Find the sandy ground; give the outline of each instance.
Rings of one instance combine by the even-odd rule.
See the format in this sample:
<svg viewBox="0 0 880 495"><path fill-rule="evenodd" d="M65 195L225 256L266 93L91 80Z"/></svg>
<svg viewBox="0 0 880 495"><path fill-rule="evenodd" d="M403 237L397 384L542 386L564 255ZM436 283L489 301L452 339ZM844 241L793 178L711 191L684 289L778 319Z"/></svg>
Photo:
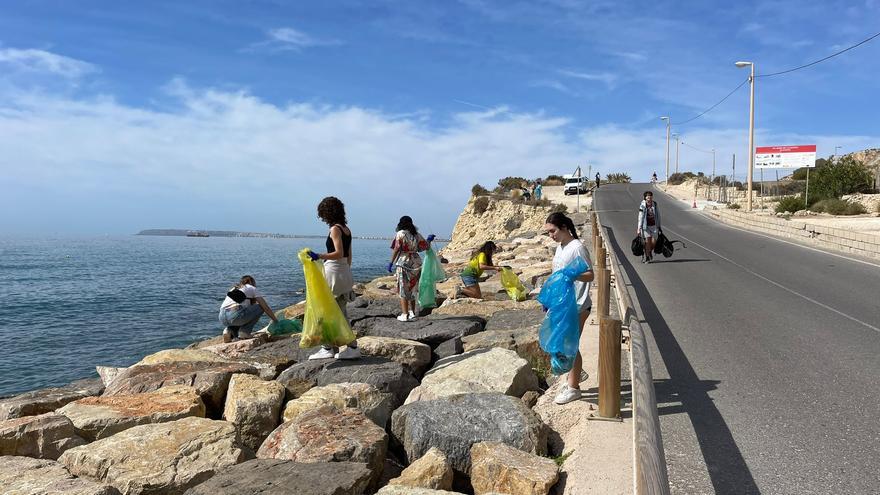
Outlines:
<svg viewBox="0 0 880 495"><path fill-rule="evenodd" d="M544 186L542 189L543 193L542 197L556 203L564 204L568 208L568 212L573 213L577 211L584 212L589 211L592 200L592 194L571 195L567 196L563 194L563 186ZM581 208L578 210L578 200Z"/></svg>

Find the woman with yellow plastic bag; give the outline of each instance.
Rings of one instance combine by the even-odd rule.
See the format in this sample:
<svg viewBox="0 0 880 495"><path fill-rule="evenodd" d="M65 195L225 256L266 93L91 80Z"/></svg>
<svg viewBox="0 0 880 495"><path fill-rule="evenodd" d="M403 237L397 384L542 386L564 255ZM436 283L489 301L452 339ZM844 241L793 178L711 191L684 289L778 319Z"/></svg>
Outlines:
<svg viewBox="0 0 880 495"><path fill-rule="evenodd" d="M346 223L346 218L343 203L336 197L326 197L318 204L318 216L331 228L326 241L327 253L321 254L305 249L299 253L299 259L303 262L306 285L306 309L300 347L307 348L320 344L322 348L310 356L309 360L322 359L356 359L361 357L356 338L349 325L346 308L348 302L352 299L353 277L351 270L352 252L351 248L352 234ZM346 346L341 350L337 350L341 346Z"/></svg>

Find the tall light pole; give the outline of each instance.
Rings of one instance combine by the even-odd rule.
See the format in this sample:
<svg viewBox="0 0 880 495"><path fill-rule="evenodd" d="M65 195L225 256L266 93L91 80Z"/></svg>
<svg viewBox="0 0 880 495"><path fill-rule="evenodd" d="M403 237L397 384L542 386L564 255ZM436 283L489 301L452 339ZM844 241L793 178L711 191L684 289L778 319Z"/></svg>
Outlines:
<svg viewBox="0 0 880 495"><path fill-rule="evenodd" d="M843 147L841 146L835 146L834 159L835 163L839 162L839 159L838 150Z"/></svg>
<svg viewBox="0 0 880 495"><path fill-rule="evenodd" d="M676 143L676 150L675 169L675 173L678 174L679 170L679 136L676 132L671 136L675 139Z"/></svg>
<svg viewBox="0 0 880 495"><path fill-rule="evenodd" d="M664 185L664 190L668 189L669 171L670 149L670 132L671 122L669 116L665 116L660 119L666 121L666 167L665 171L666 177Z"/></svg>
<svg viewBox="0 0 880 495"><path fill-rule="evenodd" d="M749 78L750 88L749 147L749 165L747 177L747 211L752 212L752 186L754 163L754 125L755 103L755 65L753 62L739 61L734 64L740 68L749 66L751 70Z"/></svg>

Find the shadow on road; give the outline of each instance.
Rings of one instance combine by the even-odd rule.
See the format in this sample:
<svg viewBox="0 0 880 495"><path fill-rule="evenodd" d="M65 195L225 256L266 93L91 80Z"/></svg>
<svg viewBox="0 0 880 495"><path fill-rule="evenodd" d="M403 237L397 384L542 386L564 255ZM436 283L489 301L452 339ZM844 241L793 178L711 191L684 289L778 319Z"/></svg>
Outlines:
<svg viewBox="0 0 880 495"><path fill-rule="evenodd" d="M655 259L654 263L679 263L700 262L710 262L713 260L705 259Z"/></svg>
<svg viewBox="0 0 880 495"><path fill-rule="evenodd" d="M759 490L725 420L707 393L717 387L718 381L700 380L646 288L617 241L612 228L606 226L608 245L614 250L624 269L642 309L642 316L650 329L661 355L670 378L655 385L658 404L670 401L681 402L680 411L688 415L696 435L715 493L720 494L760 494ZM673 406L662 410L664 415L676 412L677 408Z"/></svg>

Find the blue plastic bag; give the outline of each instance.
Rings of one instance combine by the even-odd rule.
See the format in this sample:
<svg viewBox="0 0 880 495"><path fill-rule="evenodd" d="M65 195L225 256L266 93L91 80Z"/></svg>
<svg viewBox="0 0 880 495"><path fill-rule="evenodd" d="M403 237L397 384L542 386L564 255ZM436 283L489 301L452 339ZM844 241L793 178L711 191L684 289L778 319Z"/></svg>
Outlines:
<svg viewBox="0 0 880 495"><path fill-rule="evenodd" d="M547 309L547 313L539 331L539 346L550 355L552 374L560 375L571 370L578 351L580 336L580 326L574 279L588 270L589 266L583 258L578 257L563 269L553 273L543 285L537 300Z"/></svg>

